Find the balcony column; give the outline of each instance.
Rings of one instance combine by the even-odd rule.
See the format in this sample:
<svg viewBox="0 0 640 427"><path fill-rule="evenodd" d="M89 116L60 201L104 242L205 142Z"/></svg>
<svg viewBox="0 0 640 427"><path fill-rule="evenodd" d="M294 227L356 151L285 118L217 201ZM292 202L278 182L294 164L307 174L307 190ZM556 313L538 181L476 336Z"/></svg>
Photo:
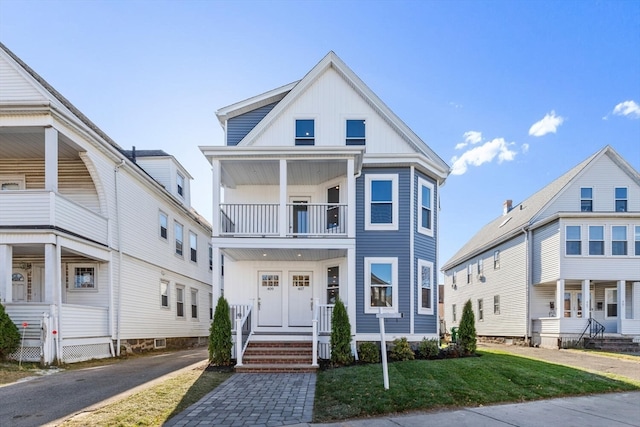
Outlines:
<svg viewBox="0 0 640 427"><path fill-rule="evenodd" d="M564 315L564 302L565 282L564 278L557 280L556 297L556 317L561 319Z"/></svg>
<svg viewBox="0 0 640 427"><path fill-rule="evenodd" d="M582 303L583 313L583 318L591 318L591 307L590 284L590 280L582 280L582 297L583 299Z"/></svg>
<svg viewBox="0 0 640 427"><path fill-rule="evenodd" d="M49 191L57 192L58 188L58 131L52 127L45 127L45 189Z"/></svg>
<svg viewBox="0 0 640 427"><path fill-rule="evenodd" d="M216 237L220 236L220 227L221 219L220 210L221 182L221 168L220 161L216 159L212 159L212 179L213 183L212 188L212 197L213 201L212 212L212 235Z"/></svg>
<svg viewBox="0 0 640 427"><path fill-rule="evenodd" d="M347 160L347 213L346 211L347 219L347 238L355 238L355 233L356 225L355 227L356 209L355 210L356 202L356 184L354 160L352 157Z"/></svg>
<svg viewBox="0 0 640 427"><path fill-rule="evenodd" d="M59 265L57 265L57 259L56 246L52 244L45 244L44 252L45 258L44 285L44 302L51 304L55 304L57 299L56 298L57 293L55 289L57 285L61 286L61 283L56 284L58 278L57 269L59 269Z"/></svg>
<svg viewBox="0 0 640 427"><path fill-rule="evenodd" d="M13 259L12 250L12 246L8 245L0 245L0 303L12 301L12 257Z"/></svg>
<svg viewBox="0 0 640 427"><path fill-rule="evenodd" d="M617 332L621 334L623 320L626 315L625 281L620 279L617 283L617 305L618 309L617 324Z"/></svg>
<svg viewBox="0 0 640 427"><path fill-rule="evenodd" d="M218 300L222 295L222 291L221 270L221 253L219 247L214 243L212 246L212 296L213 300L212 302L214 310L217 304Z"/></svg>
<svg viewBox="0 0 640 427"><path fill-rule="evenodd" d="M279 186L279 200L280 204L279 209L279 236L284 238L287 234L288 230L287 197L287 159L280 159L279 164Z"/></svg>

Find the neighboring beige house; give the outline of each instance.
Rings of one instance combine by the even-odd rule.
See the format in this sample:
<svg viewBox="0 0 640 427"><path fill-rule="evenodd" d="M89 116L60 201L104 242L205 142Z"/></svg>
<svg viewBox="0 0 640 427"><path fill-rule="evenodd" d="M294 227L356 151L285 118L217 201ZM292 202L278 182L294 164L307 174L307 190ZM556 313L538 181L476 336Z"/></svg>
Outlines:
<svg viewBox="0 0 640 427"><path fill-rule="evenodd" d="M510 200L505 203L503 214L486 225L443 265L446 291L445 304L447 328L459 325L464 303L471 298L476 318L476 328L479 336L509 338L552 348L594 333L603 326L605 334L640 338L640 174L609 145L602 149L530 197L513 206Z"/></svg>
<svg viewBox="0 0 640 427"><path fill-rule="evenodd" d="M121 348L153 348L205 341L210 323L211 295L210 225L190 207L190 175L174 157L161 151L125 151L7 48L0 43L0 301L25 338L20 354L23 359L51 363L56 360L67 363L119 354Z"/></svg>

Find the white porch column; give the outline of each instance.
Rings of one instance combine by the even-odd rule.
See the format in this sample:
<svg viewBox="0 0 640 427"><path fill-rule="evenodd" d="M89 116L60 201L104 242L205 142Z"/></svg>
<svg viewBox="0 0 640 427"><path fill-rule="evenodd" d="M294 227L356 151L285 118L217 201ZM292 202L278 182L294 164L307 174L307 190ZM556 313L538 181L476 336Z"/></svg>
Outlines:
<svg viewBox="0 0 640 427"><path fill-rule="evenodd" d="M287 204L287 159L280 159L279 166L279 170L280 174L279 178L279 200L280 204L279 209L279 233L280 237L285 237L288 231Z"/></svg>
<svg viewBox="0 0 640 427"><path fill-rule="evenodd" d="M44 286L44 302L51 304L55 304L57 302L55 297L56 295L55 287L62 284L55 283L58 276L56 266L57 258L55 245L51 244L45 244L44 252L45 254L45 263Z"/></svg>
<svg viewBox="0 0 640 427"><path fill-rule="evenodd" d="M57 192L58 188L58 131L52 127L45 127L45 190Z"/></svg>
<svg viewBox="0 0 640 427"><path fill-rule="evenodd" d="M557 280L556 297L556 317L563 318L564 306L565 279L562 279Z"/></svg>
<svg viewBox="0 0 640 427"><path fill-rule="evenodd" d="M12 302L12 246L8 245L0 245L0 303L5 302Z"/></svg>
<svg viewBox="0 0 640 427"><path fill-rule="evenodd" d="M356 179L354 174L355 172L354 159L351 158L347 160L347 232L347 238L355 238L356 220Z"/></svg>
<svg viewBox="0 0 640 427"><path fill-rule="evenodd" d="M632 282L632 319L640 319L640 282Z"/></svg>
<svg viewBox="0 0 640 427"><path fill-rule="evenodd" d="M626 310L625 283L624 279L617 282L617 304L618 308L617 325L617 331L619 334L622 330L622 322L626 315Z"/></svg>
<svg viewBox="0 0 640 427"><path fill-rule="evenodd" d="M214 311L217 304L218 299L222 296L221 279L220 270L221 272L221 256L220 249L212 241L212 291L213 305Z"/></svg>
<svg viewBox="0 0 640 427"><path fill-rule="evenodd" d="M591 305L590 288L590 280L582 280L582 296L583 300L582 302L583 314L583 318L591 318L591 313L590 309Z"/></svg>
<svg viewBox="0 0 640 427"><path fill-rule="evenodd" d="M212 159L212 197L213 201L212 212L212 235L216 237L220 235L220 220L221 216L220 212L221 182L221 168L220 161L216 159Z"/></svg>
<svg viewBox="0 0 640 427"><path fill-rule="evenodd" d="M347 310L350 323L352 337L356 334L356 251L355 247L347 249L347 276L346 297L342 294L345 288L341 286L340 291L340 297L347 306Z"/></svg>

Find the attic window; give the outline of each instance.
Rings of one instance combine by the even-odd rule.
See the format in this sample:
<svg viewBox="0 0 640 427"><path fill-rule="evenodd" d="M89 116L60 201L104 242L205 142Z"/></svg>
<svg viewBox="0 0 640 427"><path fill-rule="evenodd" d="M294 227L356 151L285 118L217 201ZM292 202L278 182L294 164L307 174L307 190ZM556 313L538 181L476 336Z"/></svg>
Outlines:
<svg viewBox="0 0 640 427"><path fill-rule="evenodd" d="M346 120L346 145L365 145L366 140L365 137L365 120Z"/></svg>
<svg viewBox="0 0 640 427"><path fill-rule="evenodd" d="M297 119L295 127L295 145L315 145L314 123L314 119Z"/></svg>
<svg viewBox="0 0 640 427"><path fill-rule="evenodd" d="M509 217L505 219L499 226L500 227L502 227L508 223L512 218L513 217Z"/></svg>
<svg viewBox="0 0 640 427"><path fill-rule="evenodd" d="M184 197L184 177L179 173L178 172L176 181L177 185L177 192L180 196Z"/></svg>

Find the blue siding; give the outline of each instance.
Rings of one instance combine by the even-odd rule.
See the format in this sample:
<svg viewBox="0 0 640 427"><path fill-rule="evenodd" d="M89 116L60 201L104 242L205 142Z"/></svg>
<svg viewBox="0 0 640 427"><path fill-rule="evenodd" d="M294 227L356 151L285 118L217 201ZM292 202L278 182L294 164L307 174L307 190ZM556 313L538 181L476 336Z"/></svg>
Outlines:
<svg viewBox="0 0 640 427"><path fill-rule="evenodd" d="M379 333L379 324L375 314L364 314L364 257L396 257L398 261L398 283L399 311L405 317L398 319L387 319L385 324L386 332L400 334L410 334L410 296L411 288L410 265L410 209L411 179L410 168L363 168L362 174L356 181L356 333ZM365 178L366 174L398 174L399 202L399 216L398 231L364 231L365 205Z"/></svg>
<svg viewBox="0 0 640 427"><path fill-rule="evenodd" d="M277 102L259 108L233 118L229 119L227 123L227 138L226 145L231 146L236 146L277 104Z"/></svg>
<svg viewBox="0 0 640 427"><path fill-rule="evenodd" d="M418 266L418 259L426 260L433 263L434 266L432 288L432 299L433 315L418 314L418 285L414 290L414 300L415 304L414 309L415 316L414 323L414 333L418 334L423 333L436 333L436 324L438 316L437 288L438 280L438 267L436 253L436 240L438 236L438 190L437 183L432 179L426 176L416 172L414 182L414 206L416 210L415 215L416 221L413 226L414 238L414 271L415 283L419 285ZM433 237L427 236L418 232L418 226L419 222L418 217L419 208L418 203L418 178L421 178L433 184L434 188L433 221L433 228L434 232Z"/></svg>

